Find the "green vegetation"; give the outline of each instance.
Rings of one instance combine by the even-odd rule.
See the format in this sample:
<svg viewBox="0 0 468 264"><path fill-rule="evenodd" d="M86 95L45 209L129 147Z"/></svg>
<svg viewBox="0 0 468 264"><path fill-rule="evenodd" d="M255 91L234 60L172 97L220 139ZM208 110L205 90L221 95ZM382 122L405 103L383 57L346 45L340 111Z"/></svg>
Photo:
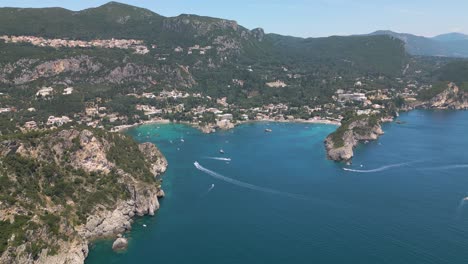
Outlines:
<svg viewBox="0 0 468 264"><path fill-rule="evenodd" d="M17 244L21 244L25 234L25 227L30 219L28 216L16 215L14 218L13 224L7 221L0 221L0 256L4 252L8 245L8 241L14 235L14 239L13 243L19 245Z"/></svg>
<svg viewBox="0 0 468 264"><path fill-rule="evenodd" d="M458 85L462 85L463 83L468 82L468 60L459 60L457 61L451 62L447 64L437 71L436 70L435 75L439 77L437 78L441 81L447 81L454 82Z"/></svg>
<svg viewBox="0 0 468 264"><path fill-rule="evenodd" d="M344 136L347 131L350 131L350 125L355 122L362 121L366 123L366 127L357 126L352 129L353 133L361 135L365 135L369 133L369 129L377 125L379 125L380 121L381 115L363 115L359 116L354 112L350 111L345 114L343 119L341 122L341 126L334 132L330 136L335 148L339 148L344 146L345 142L344 141Z"/></svg>
<svg viewBox="0 0 468 264"><path fill-rule="evenodd" d="M75 234L67 230L70 226L85 223L86 219L97 207L112 209L118 199L129 199L129 192L126 181L129 176L124 176L118 170L120 169L128 173L137 182L144 182L149 185L158 185L143 154L139 150L138 145L129 136L98 130L91 130L94 136L101 142L105 142L110 149L106 152L108 160L114 163L118 166L109 172L87 172L82 169L72 167L71 161L75 153L83 148L78 137L71 139L58 136L65 128L56 131L38 132L4 136L3 143L8 142L4 146L0 145L0 151L5 151L5 146L14 146L21 143L27 148L40 149L40 157L34 158L16 153L16 147L11 147L7 155L0 157L0 198L1 204L23 212L26 216L16 215L11 223L5 220L0 222L0 255L9 246L15 247L22 244L26 244L26 251L36 258L45 247L49 249L49 255L58 253L58 241L72 239ZM84 130L80 126L76 132ZM57 147L63 148L57 153ZM45 233L48 239L43 239ZM11 239L14 234L14 240Z"/></svg>
<svg viewBox="0 0 468 264"><path fill-rule="evenodd" d="M448 83L446 82L439 82L435 84L431 87L431 88L423 90L420 91L418 95L418 99L422 101L426 101L431 99L435 97L437 95L441 93L448 88Z"/></svg>
<svg viewBox="0 0 468 264"><path fill-rule="evenodd" d="M134 140L127 136L119 134L108 134L107 139L111 140L112 144L111 148L107 153L107 158L112 162L116 164L126 172L133 175L138 178L147 182L154 182L154 175L152 175L150 171L143 155Z"/></svg>

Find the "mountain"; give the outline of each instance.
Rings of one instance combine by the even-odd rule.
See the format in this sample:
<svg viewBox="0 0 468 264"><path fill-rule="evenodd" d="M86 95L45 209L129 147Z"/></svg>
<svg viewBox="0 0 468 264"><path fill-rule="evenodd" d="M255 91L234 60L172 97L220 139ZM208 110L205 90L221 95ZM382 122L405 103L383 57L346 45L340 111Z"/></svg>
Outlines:
<svg viewBox="0 0 468 264"><path fill-rule="evenodd" d="M227 97L230 102L241 104L256 104L260 102L299 102L316 100L321 101L331 97L337 87L344 88L354 83L356 78L364 76L398 76L409 60L400 40L386 36L364 36L313 38L298 38L266 33L260 28L250 30L231 20L185 14L174 17L164 17L149 10L113 2L101 6L76 12L59 8L28 9L20 8L0 8L0 35L41 37L50 39L79 40L132 39L141 40L148 52L144 55L136 54L130 50L121 49L50 47L0 41L0 84L8 86L23 86L22 91L31 90L43 85L71 85L83 88L78 90L85 99L97 96L110 100L116 96L133 92L151 91L159 92L165 89L191 90L216 98ZM283 89L269 89L264 83L284 80L288 86ZM234 80L242 80L242 85L231 85ZM71 105L82 106L76 97Z"/></svg>
<svg viewBox="0 0 468 264"><path fill-rule="evenodd" d="M430 38L403 33L399 33L386 30L374 32L368 35L388 35L399 39L405 42L405 46L408 52L413 55L426 56L458 57L468 57L468 39L466 35L455 33L451 33L437 36L433 38Z"/></svg>
<svg viewBox="0 0 468 264"><path fill-rule="evenodd" d="M460 33L446 33L448 34L444 34L433 37L432 39L438 41L442 42L461 41L467 41L468 39L468 35L467 35Z"/></svg>

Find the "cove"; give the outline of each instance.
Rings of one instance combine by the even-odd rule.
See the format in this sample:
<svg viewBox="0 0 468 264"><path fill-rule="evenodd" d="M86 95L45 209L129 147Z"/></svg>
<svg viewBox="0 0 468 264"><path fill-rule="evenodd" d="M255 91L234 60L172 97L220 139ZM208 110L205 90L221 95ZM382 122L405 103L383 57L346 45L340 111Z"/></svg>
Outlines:
<svg viewBox="0 0 468 264"><path fill-rule="evenodd" d="M112 241L100 241L91 246L87 264L112 263L319 263L466 263L468 257L468 207L462 200L468 193L468 112L414 111L400 115L404 124L388 123L383 126L385 134L377 141L359 145L351 166L326 160L323 141L327 135L335 130L336 126L286 123L255 123L242 125L229 131L206 135L188 126L172 124L143 126L127 131L139 142L149 141L157 144L170 163L163 184L166 195L156 216L136 219L132 230L128 235L130 244L127 252L115 253L111 250ZM281 193L294 194L305 199L247 188L215 177L194 167L196 160L204 168L230 179ZM266 128L272 129L271 133L264 133ZM219 154L221 148L226 154Z"/></svg>

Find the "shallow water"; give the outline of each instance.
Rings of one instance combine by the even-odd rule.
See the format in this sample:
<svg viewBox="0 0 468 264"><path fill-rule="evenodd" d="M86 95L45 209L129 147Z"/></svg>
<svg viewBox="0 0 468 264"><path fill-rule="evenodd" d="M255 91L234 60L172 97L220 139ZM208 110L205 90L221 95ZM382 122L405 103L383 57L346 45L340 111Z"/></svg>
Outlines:
<svg viewBox="0 0 468 264"><path fill-rule="evenodd" d="M322 140L337 127L325 125L261 123L243 125L231 131L205 135L192 128L181 125L147 125L128 131L139 142L151 141L158 145L169 161L169 168L164 177L164 188L167 195L155 217L138 218L131 233L129 249L123 253L114 253L111 249L112 241L101 241L92 246L87 264L108 263L341 263L468 263L468 205L461 201L468 193L468 112L434 112L414 111L400 116L407 123L399 125L394 123L384 125L385 134L378 141L360 145L356 151L353 165L337 164L326 159ZM196 160L205 170L199 170L193 165ZM264 133L265 128L271 128L273 133ZM220 148L226 151L224 155L219 153ZM211 159L217 157L230 160Z"/></svg>

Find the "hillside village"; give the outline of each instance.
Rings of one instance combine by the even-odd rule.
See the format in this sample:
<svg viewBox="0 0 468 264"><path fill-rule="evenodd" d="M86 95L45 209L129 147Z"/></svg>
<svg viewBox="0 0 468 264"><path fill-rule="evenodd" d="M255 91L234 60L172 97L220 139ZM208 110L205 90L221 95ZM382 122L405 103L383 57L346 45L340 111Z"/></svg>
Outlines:
<svg viewBox="0 0 468 264"><path fill-rule="evenodd" d="M431 88L427 86L419 86L410 82L400 91L393 89L383 89L373 90L368 88L364 89L367 84L357 80L355 85L347 90L338 89L328 104L297 107L291 107L286 103L270 104L249 108L243 108L227 102L227 98L212 98L199 93L190 93L185 91L171 90L164 90L159 93L146 92L140 93L129 93L124 96L134 98L142 103L136 103L133 107L137 114L130 116L115 112L111 112L101 103L99 98L86 103L86 107L82 111L69 116L49 116L43 121L33 118L17 125L21 130L26 131L59 127L65 124L74 123L95 128L108 128L115 131L137 124L156 122L181 121L189 123L200 128L207 133L213 132L217 129L229 129L244 122L253 121L276 121L283 122L292 121L339 124L345 112L352 111L359 115L375 115L386 111L389 104L396 98L402 98L406 103L417 102L418 90ZM58 88L50 87L41 87L36 92L36 100L50 100L56 96L72 96L75 91L73 87ZM36 108L19 109L2 105L0 109L0 114L27 112L35 112ZM187 109L185 102L192 99L202 100L203 103ZM233 82L242 83L242 80L233 80ZM160 108L156 105L166 105ZM282 89L279 85L276 89Z"/></svg>
<svg viewBox="0 0 468 264"><path fill-rule="evenodd" d="M352 111L359 115L375 115L387 111L387 107L398 97L409 103L417 101L418 91L430 89L430 85L421 85L416 81L397 78L393 81L401 85L404 89L372 89L374 79L364 78L356 78L354 85L346 89L337 89L334 95L329 99L329 103L304 105L300 107L292 107L286 102L274 104L266 104L248 108L240 107L233 103L228 103L227 97L219 98L214 98L206 96L199 92L179 91L175 89L168 90L164 89L158 93L151 92L129 93L124 96L134 98L138 101L133 106L135 113L131 115L109 111L98 99L86 102L86 107L79 112L61 116L49 115L46 120L37 120L33 117L29 120L24 120L22 124L18 123L17 127L24 131L54 128L67 124L74 123L95 128L108 128L116 131L137 124L152 122L173 121L183 121L200 128L207 133L222 129L229 129L240 123L251 121L294 121L339 124L345 112ZM86 41L80 40L52 39L30 36L4 36L0 37L5 43L27 43L38 47L67 48L96 48L132 50L135 54L146 55L150 50L159 48L155 43L147 47L142 40L128 39L115 39ZM285 76L290 80L302 79L302 74L291 72L284 65L278 74L271 76L263 82L265 86L271 89L284 89L288 87L288 82L280 78ZM76 91L72 86L61 88L50 86L37 88L34 101L50 100L58 96L72 96ZM186 48L178 46L171 51L175 54L182 54L191 55L195 52L200 55L205 55L213 46L203 47L197 44ZM0 114L28 112L35 112L36 108L18 109L14 106L1 103L0 108ZM246 81L242 79L233 79L227 87L236 86L243 87ZM190 107L186 107L186 102L193 99L201 100L201 104ZM159 60L166 60L170 54L157 54ZM248 66L246 72L254 72L254 67ZM188 73L188 67L179 65L184 71ZM342 76L337 76L333 79L340 80ZM8 97L7 93L1 96Z"/></svg>

